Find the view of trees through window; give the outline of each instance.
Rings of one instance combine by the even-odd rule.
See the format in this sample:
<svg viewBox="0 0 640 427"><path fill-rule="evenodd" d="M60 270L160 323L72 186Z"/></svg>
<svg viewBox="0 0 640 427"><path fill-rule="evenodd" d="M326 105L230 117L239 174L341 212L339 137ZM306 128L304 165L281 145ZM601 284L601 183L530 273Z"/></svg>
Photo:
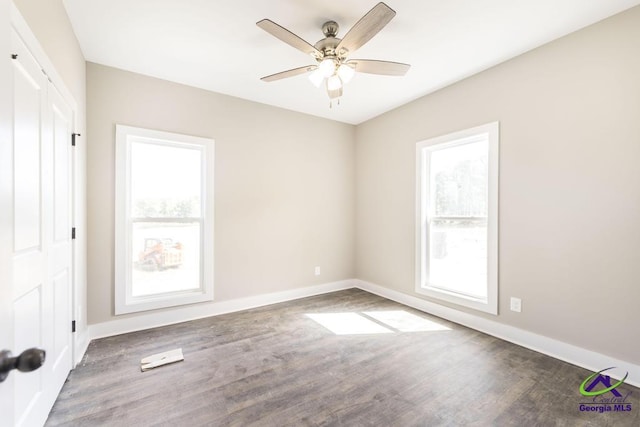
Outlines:
<svg viewBox="0 0 640 427"><path fill-rule="evenodd" d="M154 218L165 217L182 218L199 217L199 197L193 196L188 198L139 198L135 200L135 206L133 206L133 217L142 218Z"/></svg>
<svg viewBox="0 0 640 427"><path fill-rule="evenodd" d="M488 153L488 140L482 140L443 148L431 151L429 164L430 176L430 214L428 218L430 239L428 271L430 285L473 297L486 298L487 268Z"/></svg>
<svg viewBox="0 0 640 427"><path fill-rule="evenodd" d="M487 143L479 143L467 144L446 149L435 151L431 154L431 166L434 188L434 212L435 216L454 217L487 217L488 172L487 161L488 150Z"/></svg>

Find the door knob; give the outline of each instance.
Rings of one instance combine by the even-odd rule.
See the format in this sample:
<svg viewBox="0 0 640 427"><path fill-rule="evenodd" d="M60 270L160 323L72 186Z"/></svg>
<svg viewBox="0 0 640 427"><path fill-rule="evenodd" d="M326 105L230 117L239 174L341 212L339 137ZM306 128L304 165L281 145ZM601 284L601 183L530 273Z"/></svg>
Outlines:
<svg viewBox="0 0 640 427"><path fill-rule="evenodd" d="M0 382L5 380L11 370L16 369L22 372L28 372L36 370L44 364L46 352L45 351L37 348L31 348L24 351L17 357L13 357L10 351L6 350L0 351Z"/></svg>

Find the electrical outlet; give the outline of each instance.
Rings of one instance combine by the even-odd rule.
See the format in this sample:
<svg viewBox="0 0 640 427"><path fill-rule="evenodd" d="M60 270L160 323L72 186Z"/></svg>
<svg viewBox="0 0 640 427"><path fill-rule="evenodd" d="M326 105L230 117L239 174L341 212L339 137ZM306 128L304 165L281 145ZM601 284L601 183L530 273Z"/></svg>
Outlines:
<svg viewBox="0 0 640 427"><path fill-rule="evenodd" d="M318 276L321 274L321 270L319 266L316 266L315 269L315 275Z"/></svg>
<svg viewBox="0 0 640 427"><path fill-rule="evenodd" d="M510 303L510 307L511 311L517 312L521 312L522 310L522 302L520 298L512 297L511 296Z"/></svg>

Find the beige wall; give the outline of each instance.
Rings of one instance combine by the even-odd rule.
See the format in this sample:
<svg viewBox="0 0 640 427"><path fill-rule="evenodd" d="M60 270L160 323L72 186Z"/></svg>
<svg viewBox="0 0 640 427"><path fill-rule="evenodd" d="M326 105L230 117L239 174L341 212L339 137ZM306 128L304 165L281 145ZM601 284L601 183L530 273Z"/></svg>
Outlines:
<svg viewBox="0 0 640 427"><path fill-rule="evenodd" d="M114 139L115 123L211 138L215 140L215 301L222 301L352 278L354 274L355 162L355 131L354 127L103 66L87 63L87 76L89 153L88 157L89 231L89 322L93 324L114 319L113 298L114 272ZM322 275L314 276L314 266L321 266Z"/></svg>
<svg viewBox="0 0 640 427"><path fill-rule="evenodd" d="M499 119L501 125L499 250L500 316L478 315L635 363L640 363L640 341L636 330L640 285L640 6L629 11L561 39L358 126L357 139L356 277L415 296L414 287L414 238L415 142ZM507 310L510 296L523 298L522 314Z"/></svg>

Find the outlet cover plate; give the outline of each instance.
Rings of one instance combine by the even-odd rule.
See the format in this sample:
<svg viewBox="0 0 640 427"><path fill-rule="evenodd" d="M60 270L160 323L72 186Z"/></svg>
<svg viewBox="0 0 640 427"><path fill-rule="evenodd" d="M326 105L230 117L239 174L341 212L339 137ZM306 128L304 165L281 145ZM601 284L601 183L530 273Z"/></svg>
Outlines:
<svg viewBox="0 0 640 427"><path fill-rule="evenodd" d="M521 312L522 308L522 302L520 298L512 297L511 296L510 303L510 310L516 312Z"/></svg>

